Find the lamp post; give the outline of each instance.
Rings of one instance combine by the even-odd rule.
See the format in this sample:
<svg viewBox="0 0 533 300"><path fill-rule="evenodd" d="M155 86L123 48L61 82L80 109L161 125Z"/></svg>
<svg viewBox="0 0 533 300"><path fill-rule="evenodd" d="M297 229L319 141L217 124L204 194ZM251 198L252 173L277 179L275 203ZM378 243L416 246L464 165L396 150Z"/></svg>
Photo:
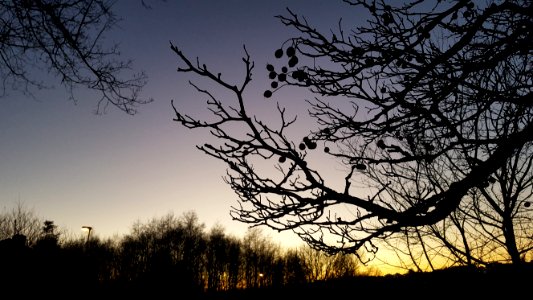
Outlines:
<svg viewBox="0 0 533 300"><path fill-rule="evenodd" d="M86 244L87 244L90 238L91 230L92 232L92 227L90 226L82 226L82 230L85 231L87 231L87 235Z"/></svg>

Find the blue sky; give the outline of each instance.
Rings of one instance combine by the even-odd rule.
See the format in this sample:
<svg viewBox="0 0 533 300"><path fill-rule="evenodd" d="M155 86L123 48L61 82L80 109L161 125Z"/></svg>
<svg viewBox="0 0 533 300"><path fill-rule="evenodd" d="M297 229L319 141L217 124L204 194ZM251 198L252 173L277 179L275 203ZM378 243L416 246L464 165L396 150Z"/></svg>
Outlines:
<svg viewBox="0 0 533 300"><path fill-rule="evenodd" d="M194 145L210 140L208 133L192 132L172 121L173 113L170 102L173 98L177 106L192 114L203 114L206 101L188 85L191 75L177 73L178 61L168 45L171 41L191 57L197 56L212 69L220 71L225 78L241 81L244 69L241 62L244 43L256 64L251 91L250 103L256 103L267 120L269 111L275 114L275 104L260 97L269 80L263 66L273 59L273 52L294 32L283 26L274 16L286 13L286 7L307 17L310 22L326 31L336 26L340 15L349 22L359 22L357 12L341 1L292 0L242 1L151 1L152 9L144 9L140 1L117 1L113 11L123 19L107 36L108 42L118 42L124 59L132 58L134 70L144 70L149 78L142 96L154 98L155 102L139 107L139 114L130 116L111 107L102 115L94 115L97 95L82 89L77 90L77 103L68 100L68 96L53 77L49 78L56 88L34 92L34 99L13 91L0 98L0 208L9 209L20 203L75 235L83 234L80 229L83 225L93 226L95 234L103 238L127 233L136 220L144 221L170 213L178 216L187 211L195 211L208 228L220 223L229 234L242 235L248 226L231 220L228 210L237 203L234 194L222 180L226 167L220 162L204 155ZM297 113L302 113L304 95L288 92L280 95L293 99L288 105ZM288 246L299 245L298 239L290 233L279 235L266 229L265 233ZM262 104L271 108L263 111Z"/></svg>

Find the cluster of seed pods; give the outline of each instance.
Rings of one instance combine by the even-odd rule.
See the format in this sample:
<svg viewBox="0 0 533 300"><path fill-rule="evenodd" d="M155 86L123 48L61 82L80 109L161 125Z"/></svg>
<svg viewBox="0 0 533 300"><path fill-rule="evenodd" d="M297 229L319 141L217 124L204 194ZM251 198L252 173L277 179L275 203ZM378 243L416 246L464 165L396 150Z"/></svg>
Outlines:
<svg viewBox="0 0 533 300"><path fill-rule="evenodd" d="M277 72L273 64L267 64L266 68L269 73L267 77L272 80L270 85L271 89L266 90L263 94L265 98L269 98L273 95L273 90L277 89L282 82L287 82L288 76L292 77L296 81L300 83L305 83L310 86L310 80L307 74L303 70L299 69L294 69L298 63L298 58L296 55L296 49L292 46L288 46L285 51L282 48L278 49L274 52L274 56L278 59L281 59L284 55L288 58L287 65L282 66L280 70Z"/></svg>

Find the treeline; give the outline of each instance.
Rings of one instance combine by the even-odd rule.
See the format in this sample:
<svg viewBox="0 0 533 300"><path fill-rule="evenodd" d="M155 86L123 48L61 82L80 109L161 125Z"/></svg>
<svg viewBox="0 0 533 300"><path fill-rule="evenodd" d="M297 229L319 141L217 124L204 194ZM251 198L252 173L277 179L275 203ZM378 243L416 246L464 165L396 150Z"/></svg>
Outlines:
<svg viewBox="0 0 533 300"><path fill-rule="evenodd" d="M101 239L97 236L70 238L63 237L52 221L36 222L35 217L20 210L16 212L6 213L0 216L0 251L2 282L12 286L22 285L34 287L43 292L53 293L54 289L74 288L78 291L98 291L138 293L167 293L176 291L201 294L243 289L291 286L326 280L354 277L362 274L362 267L355 255L341 254L330 256L306 247L295 249L284 249L267 238L257 229L250 229L242 239L226 234L223 227L214 227L207 231L194 212L188 212L179 217L169 214L160 218L155 218L145 223L135 222L130 233L120 237Z"/></svg>

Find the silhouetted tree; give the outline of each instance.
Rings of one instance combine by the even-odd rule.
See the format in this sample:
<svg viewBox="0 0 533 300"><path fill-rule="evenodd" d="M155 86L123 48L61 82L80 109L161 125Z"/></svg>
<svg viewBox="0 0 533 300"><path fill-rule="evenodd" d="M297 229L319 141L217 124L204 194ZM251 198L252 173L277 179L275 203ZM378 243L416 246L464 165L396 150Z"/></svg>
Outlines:
<svg viewBox="0 0 533 300"><path fill-rule="evenodd" d="M306 264L307 260L307 257L299 255L302 254L297 250L290 250L285 253L284 258L284 268L283 272L284 278L283 284L293 285L306 283L308 278L308 274L311 272L310 267Z"/></svg>
<svg viewBox="0 0 533 300"><path fill-rule="evenodd" d="M216 226L211 229L208 237L205 254L205 269L207 280L207 291L212 291L229 290L229 280L232 276L231 272L238 272L238 268L231 269L231 265L239 262L232 262L231 255L232 246L231 245L232 241L231 238L226 236L224 229L220 226Z"/></svg>
<svg viewBox="0 0 533 300"><path fill-rule="evenodd" d="M262 232L259 228L255 227L248 230L243 238L241 256L242 254L242 262L241 264L243 280L243 288L254 288L271 286L277 259L279 256L279 248L271 242L268 238L264 236Z"/></svg>
<svg viewBox="0 0 533 300"><path fill-rule="evenodd" d="M185 288L188 288L194 291L202 290L204 287L204 282L202 278L204 267L204 257L202 254L205 252L207 243L206 234L204 233L205 225L199 222L197 214L194 212L190 211L185 213L184 213L181 219L181 227L183 230L183 234L180 249L181 251L179 261L179 266L182 268L184 276L181 280Z"/></svg>
<svg viewBox="0 0 533 300"><path fill-rule="evenodd" d="M242 253L243 249L241 241L236 238L232 238L227 241L228 269L228 289L233 290L238 288L241 279L241 275Z"/></svg>
<svg viewBox="0 0 533 300"><path fill-rule="evenodd" d="M134 75L130 78L121 78L121 73L131 68L131 62L118 59L119 53L116 45L104 45L104 34L116 25L118 20L112 9L113 1L103 0L89 1L67 0L54 1L42 0L29 1L23 0L2 1L0 8L0 70L1 88L3 93L10 89L31 93L30 88L45 88L49 83L40 80L35 71L50 72L55 75L71 94L71 98L75 99L73 89L80 86L96 91L101 95L95 111L100 112L110 104L129 114L135 114L137 105L152 101L139 98L139 92L146 82L146 76L142 73Z"/></svg>
<svg viewBox="0 0 533 300"><path fill-rule="evenodd" d="M170 213L163 217L153 219L146 223L136 222L132 229L132 233L124 237L120 244L120 277L124 284L135 289L140 289L145 292L151 291L164 294L172 289L179 288L182 292L201 291L205 285L202 275L204 275L204 264L207 239L203 231L205 226L199 222L195 212L186 212L179 219Z"/></svg>
<svg viewBox="0 0 533 300"><path fill-rule="evenodd" d="M404 259L402 266L407 269L425 270L457 265L477 265L486 266L494 262L520 264L527 260L531 260L533 241L533 211L530 206L533 191L532 154L533 147L527 145L517 151L509 161L490 178L490 183L480 187L470 190L463 201L455 211L442 221L435 224L419 228L403 231L397 239L389 239L386 243Z"/></svg>
<svg viewBox="0 0 533 300"><path fill-rule="evenodd" d="M7 239L12 237L17 234L25 235L25 240L28 246L32 246L42 235L42 229L41 227L42 221L33 210L26 207L21 203L17 203L17 205L10 210L5 209L0 215L0 240Z"/></svg>
<svg viewBox="0 0 533 300"><path fill-rule="evenodd" d="M297 138L290 133L295 120L278 102L279 123L250 114L247 99L254 66L246 49L243 58L245 73L241 84L231 83L197 59L191 59L172 43L171 48L180 60L179 72L188 72L210 80L234 96L233 101L224 93L224 101L213 92L193 84L196 89L208 98L207 105L214 118L199 119L189 115L174 106L175 120L188 129L207 128L219 143L199 145L201 151L226 163L229 168L226 180L239 198L239 205L231 212L234 218L246 223L266 225L278 230L293 230L310 246L330 252L354 252L362 247L372 254L378 250L376 242L404 230L436 224L454 212L473 190L491 183L491 176L503 168L518 150L530 146L533 139L532 64L532 2L521 0L474 2L468 0L391 2L367 0L345 1L347 5L368 12L368 22L351 26L347 31L340 21L337 29L320 32L304 18L289 10L287 16L279 16L280 22L298 32L297 36L286 41L274 54L281 67L272 62L266 65L272 88L262 93L267 98L274 98L278 89L287 87L301 88L316 94L315 98L306 101L309 115L316 122L309 132ZM343 184L339 187L338 178L327 178L317 161L326 158L344 165ZM266 165L273 165L278 172L275 176Z"/></svg>
<svg viewBox="0 0 533 300"><path fill-rule="evenodd" d="M302 246L297 252L299 257L305 267L306 282L311 282L335 279L346 277L353 277L359 274L360 265L357 257L352 254L338 253L334 255L329 255L321 251L316 250L308 246Z"/></svg>

